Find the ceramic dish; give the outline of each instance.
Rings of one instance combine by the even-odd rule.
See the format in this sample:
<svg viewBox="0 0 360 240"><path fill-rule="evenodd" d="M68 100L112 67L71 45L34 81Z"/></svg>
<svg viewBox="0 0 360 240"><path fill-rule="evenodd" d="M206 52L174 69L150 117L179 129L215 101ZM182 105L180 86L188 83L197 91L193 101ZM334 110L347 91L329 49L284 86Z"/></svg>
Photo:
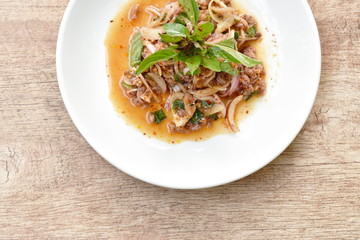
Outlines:
<svg viewBox="0 0 360 240"><path fill-rule="evenodd" d="M71 117L78 129L91 146L108 161L119 169L134 177L149 183L165 187L183 189L207 188L224 184L240 179L260 169L278 156L292 142L303 126L310 112L316 96L320 77L321 58L319 37L315 21L308 4L305 0L292 1L282 0L274 0L270 2L266 0L238 0L242 6L257 18L264 35L263 43L265 48L268 88L266 95L257 102L253 112L240 123L240 132L236 134L221 135L202 142L187 142L173 145L143 136L140 132L125 124L115 111L109 97L109 89L105 63L106 62L104 42L110 21L117 13L125 1L121 0L71 0L65 14L60 29L57 48L57 69L59 85L64 102Z"/></svg>

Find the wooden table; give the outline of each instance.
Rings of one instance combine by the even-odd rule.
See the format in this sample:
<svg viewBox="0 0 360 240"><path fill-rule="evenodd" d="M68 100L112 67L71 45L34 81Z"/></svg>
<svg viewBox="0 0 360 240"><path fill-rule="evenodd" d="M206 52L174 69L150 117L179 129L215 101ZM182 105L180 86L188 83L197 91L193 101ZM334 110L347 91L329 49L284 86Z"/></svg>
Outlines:
<svg viewBox="0 0 360 240"><path fill-rule="evenodd" d="M126 175L109 164L86 143L69 118L60 95L57 82L55 64L55 49L59 25L68 0L0 0L0 229L0 239L225 239L360 239L360 21L360 0L309 0L317 21L321 37L323 56L323 67L317 100L307 123L296 139L284 153L265 168L242 180L217 188L194 191L182 191L166 189L147 184Z"/></svg>

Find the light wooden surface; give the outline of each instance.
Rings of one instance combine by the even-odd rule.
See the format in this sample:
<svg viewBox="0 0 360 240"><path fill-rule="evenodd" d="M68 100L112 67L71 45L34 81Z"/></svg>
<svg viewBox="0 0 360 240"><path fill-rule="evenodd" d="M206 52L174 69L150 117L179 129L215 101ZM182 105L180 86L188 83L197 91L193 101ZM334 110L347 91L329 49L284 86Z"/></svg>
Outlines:
<svg viewBox="0 0 360 240"><path fill-rule="evenodd" d="M310 117L301 133L283 154L262 170L240 181L216 188L196 191L181 191L159 188L134 179L117 170L100 157L83 139L69 118L60 96L56 77L55 60L56 39L60 22L68 0L0 0L0 215L0 239L259 239L360 239L360 21L360 0L309 0L317 21L321 37L323 56L323 68L318 96Z"/></svg>

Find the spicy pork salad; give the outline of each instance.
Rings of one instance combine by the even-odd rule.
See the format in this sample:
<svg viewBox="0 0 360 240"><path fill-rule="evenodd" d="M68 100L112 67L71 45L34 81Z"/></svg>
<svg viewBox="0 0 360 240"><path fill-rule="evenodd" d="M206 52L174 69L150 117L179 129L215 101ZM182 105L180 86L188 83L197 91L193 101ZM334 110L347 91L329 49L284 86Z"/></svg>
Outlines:
<svg viewBox="0 0 360 240"><path fill-rule="evenodd" d="M132 27L127 51L128 68L121 73L118 89L125 96L124 100L129 102L136 109L143 113L143 117L150 126L165 124L169 134L188 134L206 128L211 128L215 121L223 121L232 132L239 131L236 121L235 112L238 106L244 103L254 95L263 95L266 88L265 74L263 66L252 43L259 41L261 37L255 18L234 8L230 0L178 0L166 3L162 8L151 5L142 6L138 3L132 5L127 14L128 27ZM136 22L140 14L148 14L147 23L141 26L132 26L131 22Z"/></svg>

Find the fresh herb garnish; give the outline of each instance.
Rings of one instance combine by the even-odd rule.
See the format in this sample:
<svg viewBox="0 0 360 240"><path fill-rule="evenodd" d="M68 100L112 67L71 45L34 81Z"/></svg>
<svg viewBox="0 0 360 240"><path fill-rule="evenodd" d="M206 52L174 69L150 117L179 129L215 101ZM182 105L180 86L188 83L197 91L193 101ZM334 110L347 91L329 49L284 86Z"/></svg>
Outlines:
<svg viewBox="0 0 360 240"><path fill-rule="evenodd" d="M155 119L155 123L158 124L163 120L167 117L166 116L162 109L153 113Z"/></svg>
<svg viewBox="0 0 360 240"><path fill-rule="evenodd" d="M198 109L197 108L193 116L189 121L194 124L198 124L200 120L204 117L204 114Z"/></svg>
<svg viewBox="0 0 360 240"><path fill-rule="evenodd" d="M204 108L210 108L214 106L214 102L209 102L211 103L207 102L209 101L203 100L201 102L201 107Z"/></svg>
<svg viewBox="0 0 360 240"><path fill-rule="evenodd" d="M248 29L247 28L246 34L251 37L254 37L256 34L256 26L255 25L253 26Z"/></svg>
<svg viewBox="0 0 360 240"><path fill-rule="evenodd" d="M186 21L187 22L190 20L187 18L187 14L183 12L181 12L176 18L174 22L177 23L184 25L186 25Z"/></svg>
<svg viewBox="0 0 360 240"><path fill-rule="evenodd" d="M165 43L176 43L182 40L184 38L177 36L179 37L175 36L171 36L166 34L159 34L161 38L161 41Z"/></svg>
<svg viewBox="0 0 360 240"><path fill-rule="evenodd" d="M212 50L215 56L218 55L219 55L225 59L225 60L236 63L240 63L248 67L253 67L259 65L261 62L257 60L251 58L229 47L221 45L222 44L208 44L214 47L216 48L214 49L213 47Z"/></svg>
<svg viewBox="0 0 360 240"><path fill-rule="evenodd" d="M199 18L199 7L196 1L194 0L178 0L179 3L183 6L184 10L187 15L187 16L191 22L195 25L197 25Z"/></svg>
<svg viewBox="0 0 360 240"><path fill-rule="evenodd" d="M219 72L221 71L220 63L216 57L214 55L210 54L206 54L205 56L202 56L201 61L201 65L206 68L210 69L214 71Z"/></svg>
<svg viewBox="0 0 360 240"><path fill-rule="evenodd" d="M197 68L193 74L194 75L199 75L201 73L201 69L199 68Z"/></svg>
<svg viewBox="0 0 360 240"><path fill-rule="evenodd" d="M225 40L217 44L219 45L231 48L235 50L237 49L236 43L235 39L231 38L226 40Z"/></svg>
<svg viewBox="0 0 360 240"><path fill-rule="evenodd" d="M205 44L205 39L213 32L215 27L213 23L209 22L199 25L197 25L199 18L199 10L198 5L195 0L178 0L183 7L185 12L179 14L176 23L164 23L163 27L166 33L164 34L159 34L162 42L170 44L170 47L159 51L152 54L141 62L136 72L137 75L143 72L156 63L161 61L165 61L173 59L174 62L181 61L185 63L189 69L188 73L194 76L201 73L200 66L204 67L217 72L226 72L236 76L239 72L226 62L240 63L248 67L254 67L262 62L251 58L239 52L237 48L237 43L235 39L231 38L216 44ZM131 58L135 58L131 63L133 67L141 61L141 54L138 49L142 49L141 36L139 32L134 38L140 47L138 47L135 55L130 54ZM189 21L194 25L194 31L192 35L186 26ZM225 63L221 63L218 58L222 58Z"/></svg>
<svg viewBox="0 0 360 240"><path fill-rule="evenodd" d="M228 73L232 75L237 76L239 75L239 70L233 67L231 63L227 62L221 62L220 65L221 71L224 72Z"/></svg>
<svg viewBox="0 0 360 240"><path fill-rule="evenodd" d="M192 55L194 56L191 56L187 58L186 58L184 62L185 62L190 71L191 76L192 75L196 75L194 74L195 72L199 67L201 63L201 56L197 55Z"/></svg>
<svg viewBox="0 0 360 240"><path fill-rule="evenodd" d="M129 58L130 65L133 67L140 63L141 61L142 54L143 48L142 37L140 32L139 32L135 34L130 45Z"/></svg>
<svg viewBox="0 0 360 240"><path fill-rule="evenodd" d="M183 101L179 99L176 99L173 103L172 107L176 112L180 109L185 110L185 105Z"/></svg>
<svg viewBox="0 0 360 240"><path fill-rule="evenodd" d="M247 101L253 96L259 94L259 90L258 92L257 90L253 92L244 100Z"/></svg>
<svg viewBox="0 0 360 240"><path fill-rule="evenodd" d="M191 38L195 40L193 41L202 41L213 32L215 27L213 23L209 22L196 27L194 33Z"/></svg>
<svg viewBox="0 0 360 240"><path fill-rule="evenodd" d="M136 71L135 74L137 75L143 72L155 64L160 61L165 61L174 58L178 54L175 50L171 49L163 49L152 54L141 62L139 67Z"/></svg>
<svg viewBox="0 0 360 240"><path fill-rule="evenodd" d="M176 37L189 37L190 35L189 29L182 25L183 24L175 23L166 23L168 24L164 24L163 27L166 32L169 36Z"/></svg>

